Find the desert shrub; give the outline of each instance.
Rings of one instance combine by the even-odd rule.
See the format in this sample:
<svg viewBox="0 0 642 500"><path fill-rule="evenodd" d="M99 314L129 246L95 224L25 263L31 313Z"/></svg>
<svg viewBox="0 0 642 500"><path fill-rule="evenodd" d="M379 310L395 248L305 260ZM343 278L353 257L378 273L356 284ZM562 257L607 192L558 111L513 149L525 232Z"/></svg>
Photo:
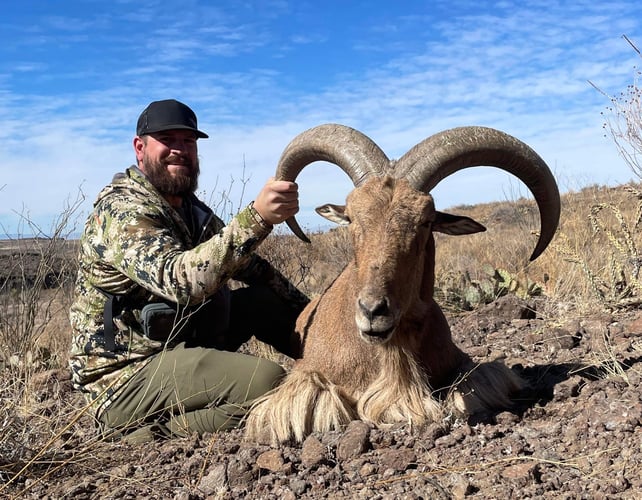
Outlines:
<svg viewBox="0 0 642 500"><path fill-rule="evenodd" d="M570 211L565 213L573 215L566 220L553 247L561 260L574 265L584 279L584 298L589 302L596 302L609 308L636 305L642 303L642 286L639 281L639 274L642 261L640 254L640 225L642 221L642 192L638 186L632 184L607 192L604 187L593 186L584 190ZM632 83L617 95L612 96L593 85L600 92L611 102L603 113L605 133L613 140L620 155L637 177L642 178L642 89L638 83L642 72L635 70ZM625 34L623 37L640 56L640 51Z"/></svg>
<svg viewBox="0 0 642 500"><path fill-rule="evenodd" d="M602 114L605 120L603 127L608 135L614 142L620 155L638 178L642 178L642 88L640 84L641 70L634 68L633 81L622 91L615 95L611 95L594 85L593 86L611 102ZM634 42L624 35L623 37L637 54L642 58L642 54Z"/></svg>
<svg viewBox="0 0 642 500"><path fill-rule="evenodd" d="M67 310L70 304L71 290L77 267L76 255L77 242L67 238L76 228L70 227L71 219L82 201L79 197L74 205L67 207L55 223L50 235L38 237L7 239L2 241L5 276L0 285L0 366L20 371L28 369L31 365L41 363L47 364L51 357L51 348L43 337L54 317ZM34 234L43 233L32 224L31 228Z"/></svg>
<svg viewBox="0 0 642 500"><path fill-rule="evenodd" d="M579 310L588 310L597 306L606 308L635 306L642 303L642 293L639 274L642 264L640 227L642 216L642 190L638 184L612 188L601 186L588 186L578 192L570 191L562 196L562 210L559 229L548 250L536 262L529 263L526 259L535 242L527 233L536 233L538 222L535 207L521 201L465 207L467 214L490 228L487 233L460 238L437 235L436 285L448 304L464 308L472 306L467 296L480 299L484 296L492 297L496 292L484 276L483 268L502 269L522 284L534 283L541 292L559 301L570 303ZM614 142L620 155L638 177L642 178L642 89L639 82L642 71L635 69L632 84L613 97L595 86L610 101L603 115L605 132ZM640 56L638 48L625 36L626 40Z"/></svg>
<svg viewBox="0 0 642 500"><path fill-rule="evenodd" d="M9 480L29 463L67 420L54 406L63 403L53 392L58 385L50 383L47 373L66 364L70 336L67 315L76 268L76 241L66 239L75 230L74 217L82 201L81 194L75 201L67 206L55 222L50 233L46 234L25 216L24 220L35 237L0 240L5 275L0 285L0 483ZM64 411L74 411L66 407Z"/></svg>
<svg viewBox="0 0 642 500"><path fill-rule="evenodd" d="M633 186L624 186L622 190L624 197L622 202L618 204L610 201L596 201L585 209L588 226L583 231L589 244L579 245L573 241L568 233L562 232L554 247L563 259L579 267L584 275L588 289L596 300L610 307L619 307L638 304L642 300L639 274L642 261L638 248L640 243L639 230L642 205L642 193ZM577 228L574 235L578 234Z"/></svg>
<svg viewBox="0 0 642 500"><path fill-rule="evenodd" d="M308 235L312 243L306 243L291 234L281 232L270 236L259 248L258 252L269 261L305 293L312 297L322 292L338 275L352 256L352 245L346 228L341 227L325 232L317 232Z"/></svg>
<svg viewBox="0 0 642 500"><path fill-rule="evenodd" d="M457 237L437 235L436 279L437 299L454 310L466 310L485 303L497 294L491 273L507 273L519 286L520 293L529 290L572 305L578 310L589 310L598 307L621 307L638 303L640 295L638 275L642 263L638 251L642 244L639 228L642 190L639 185L632 184L608 189L594 187L563 195L559 230L548 249L533 263L527 260L535 244L539 222L537 217L523 219L519 224L505 224L490 217L497 209L482 206L465 214L485 224L489 228L486 233Z"/></svg>

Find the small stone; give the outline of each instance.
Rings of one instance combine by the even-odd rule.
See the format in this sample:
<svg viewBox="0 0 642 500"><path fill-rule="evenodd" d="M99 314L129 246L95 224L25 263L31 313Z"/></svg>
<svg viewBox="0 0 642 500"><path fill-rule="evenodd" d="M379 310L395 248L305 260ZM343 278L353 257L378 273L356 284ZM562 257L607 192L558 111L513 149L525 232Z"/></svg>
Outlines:
<svg viewBox="0 0 642 500"><path fill-rule="evenodd" d="M415 452L409 449L404 449L396 450L392 449L390 450L386 450L381 453L381 467L387 469L392 469L396 471L403 471L408 469L411 465L416 464L417 458Z"/></svg>
<svg viewBox="0 0 642 500"><path fill-rule="evenodd" d="M268 470L272 472L278 472L284 469L285 462L282 453L278 450L270 450L260 454L257 458L256 462L257 466L263 469Z"/></svg>
<svg viewBox="0 0 642 500"><path fill-rule="evenodd" d="M308 486L308 483L304 480L296 478L291 480L289 484L290 488L294 494L298 496L304 494Z"/></svg>
<svg viewBox="0 0 642 500"><path fill-rule="evenodd" d="M360 468L359 473L361 477L367 477L376 473L377 471L377 467L371 463L367 462Z"/></svg>
<svg viewBox="0 0 642 500"><path fill-rule="evenodd" d="M221 490L225 489L227 486L227 473L225 464L217 464L209 471L207 475L202 478L198 485L198 489L206 495L212 495Z"/></svg>
<svg viewBox="0 0 642 500"><path fill-rule="evenodd" d="M518 487L524 487L535 479L538 473L538 464L531 462L527 462L523 463L520 463L506 467L502 472L502 478L513 481Z"/></svg>
<svg viewBox="0 0 642 500"><path fill-rule="evenodd" d="M304 442L302 446L301 459L302 464L306 467L314 467L326 461L326 454L327 448L316 438L310 435Z"/></svg>
<svg viewBox="0 0 642 500"><path fill-rule="evenodd" d="M504 425L508 425L518 423L520 419L518 415L508 411L504 411L497 414L495 418L497 424Z"/></svg>
<svg viewBox="0 0 642 500"><path fill-rule="evenodd" d="M366 451L370 446L369 435L370 437L370 426L362 421L352 421L340 439L337 448L337 457L342 460L344 460L357 457Z"/></svg>
<svg viewBox="0 0 642 500"><path fill-rule="evenodd" d="M460 474L454 474L451 480L452 482L450 489L451 494L453 498L458 500L466 497L471 491L471 486L470 482L467 478Z"/></svg>

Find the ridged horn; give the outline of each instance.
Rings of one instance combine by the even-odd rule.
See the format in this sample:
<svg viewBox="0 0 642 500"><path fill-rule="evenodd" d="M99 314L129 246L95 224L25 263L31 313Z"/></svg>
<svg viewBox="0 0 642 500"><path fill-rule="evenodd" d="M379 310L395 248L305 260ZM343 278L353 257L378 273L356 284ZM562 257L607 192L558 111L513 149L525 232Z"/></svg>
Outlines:
<svg viewBox="0 0 642 500"><path fill-rule="evenodd" d="M390 162L384 152L369 138L362 133L352 128L338 124L324 124L307 130L295 137L285 148L278 163L275 178L279 180L295 181L302 169L309 164L316 161L327 161L340 167L349 177L356 187L363 183L368 177L381 175L386 169ZM311 242L301 229L295 218L291 217L285 221L294 234L304 241Z"/></svg>
<svg viewBox="0 0 642 500"><path fill-rule="evenodd" d="M535 151L526 144L512 136L495 129L477 126L470 126L450 129L431 136L416 145L397 161L394 176L407 179L413 187L426 193L430 191L443 179L464 168L479 166L494 166L514 175L526 185L533 195L539 208L541 229L539 238L530 260L536 259L546 248L554 236L559 222L561 201L558 188L554 176L545 162Z"/></svg>

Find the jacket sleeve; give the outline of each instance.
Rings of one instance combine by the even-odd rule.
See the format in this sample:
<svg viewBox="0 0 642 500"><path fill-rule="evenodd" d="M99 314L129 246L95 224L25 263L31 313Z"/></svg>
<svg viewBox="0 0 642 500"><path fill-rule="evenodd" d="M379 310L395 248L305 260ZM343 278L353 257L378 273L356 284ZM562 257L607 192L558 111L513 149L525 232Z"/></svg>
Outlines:
<svg viewBox="0 0 642 500"><path fill-rule="evenodd" d="M181 238L174 219L153 203L133 205L130 200L115 195L97 205L95 212L95 228L93 246L100 255L100 259L115 270L114 280L123 275L153 294L181 304L198 303L215 292L238 270L248 265L253 251L272 229L262 222L251 206L246 207L218 233L191 250Z"/></svg>
<svg viewBox="0 0 642 500"><path fill-rule="evenodd" d="M238 271L233 278L249 285L258 284L264 284L274 291L285 303L289 305L299 313L307 304L311 300L265 259L254 253L248 265Z"/></svg>

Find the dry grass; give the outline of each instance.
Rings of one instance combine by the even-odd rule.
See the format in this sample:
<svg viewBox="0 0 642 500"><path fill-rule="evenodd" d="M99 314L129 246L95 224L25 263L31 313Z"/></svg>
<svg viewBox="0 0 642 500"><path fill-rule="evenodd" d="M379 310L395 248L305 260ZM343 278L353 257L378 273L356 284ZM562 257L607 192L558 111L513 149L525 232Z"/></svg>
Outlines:
<svg viewBox="0 0 642 500"><path fill-rule="evenodd" d="M436 268L437 295L454 286L465 286L467 282L488 280L489 270L504 270L522 284L529 282L540 284L544 294L556 301L574 303L579 308L630 306L642 292L638 282L638 272L642 259L638 252L642 242L642 234L639 230L642 208L642 185L634 184L611 188L592 186L562 195L562 210L559 230L546 252L534 262L527 261L538 238L539 220L537 207L533 201L525 199L451 208L445 211L471 217L488 227L485 233L459 237L436 234L437 255ZM322 292L334 279L353 255L347 228L343 227L310 235L313 244L309 245L288 234L271 236L260 248L260 252L305 292L312 295Z"/></svg>
<svg viewBox="0 0 642 500"><path fill-rule="evenodd" d="M315 233L308 235L312 243L308 244L303 242L291 234L272 235L261 245L259 252L304 292L311 296L322 292L338 275L353 255L352 247L346 227L339 227L324 233Z"/></svg>
<svg viewBox="0 0 642 500"><path fill-rule="evenodd" d="M580 191L565 194L562 198L562 210L559 230L546 252L534 262L528 262L528 258L536 242L539 223L536 205L526 200L486 204L473 207L453 208L452 212L472 217L489 227L487 232L467 237L453 237L438 235L436 273L437 289L447 288L453 281L453 275L462 276L468 273L474 281L486 279L485 268L504 269L522 283L532 281L541 285L543 293L557 301L575 304L578 310L590 310L596 307L614 308L635 304L640 295L638 276L640 257L637 250L642 242L642 235L639 231L641 200L639 184L610 188L591 186Z"/></svg>
<svg viewBox="0 0 642 500"><path fill-rule="evenodd" d="M564 195L560 229L548 250L534 264L527 261L537 238L538 214L532 202L523 200L454 208L451 212L471 216L488 226L487 233L463 237L437 236L437 295L446 298L444 290L461 294L472 283L490 279L487 269L501 270L516 286L501 293L527 293L535 289L520 285L529 282L541 284L541 291L554 302L573 304L578 314L599 308L627 307L638 302L642 296L638 282L639 260L637 249L642 244L639 230L641 198L639 185L611 188L592 187ZM49 241L11 242L13 249L6 242L2 255L11 255L11 269L24 280L18 287L15 282L5 281L0 291L0 361L0 483L16 473L30 477L42 473L43 463L52 468L62 459L70 434L82 435L76 421L79 416L86 417L82 400L63 394L70 334L67 315L72 288L75 244L61 239L53 244ZM347 231L341 228L324 233L311 234L312 245L304 244L291 235L272 235L261 248L261 253L310 296L321 293L339 273L352 254ZM621 376L622 369L606 338L603 346L593 361L608 376ZM45 288L44 276L59 276L56 288ZM87 441L86 452L96 447L95 441ZM76 457L80 457L83 450L75 450ZM493 293L500 293L496 286Z"/></svg>
<svg viewBox="0 0 642 500"><path fill-rule="evenodd" d="M594 186L563 195L560 229L547 251L532 264L527 259L535 245L539 223L535 203L526 200L457 207L447 211L472 217L488 227L488 232L465 237L437 236L436 288L438 300L454 310L488 301L501 293L546 294L553 303L569 305L578 314L639 305L642 301L639 273L642 262L641 249L642 186L638 184L613 188ZM109 447L99 448L99 437L92 431L84 402L68 388L67 364L71 330L67 318L75 266L74 242L65 241L65 232L79 203L77 199L62 214L50 238L0 241L0 362L0 497L15 483L41 482L61 466L89 457L98 466L101 454L109 453ZM310 246L289 235L273 235L261 246L261 253L310 296L321 293L339 273L353 253L345 227L328 232L312 234ZM636 73L634 83L616 97L607 96L611 104L605 115L605 129L632 170L642 178L642 168L638 160L642 151L642 94ZM602 346L597 346L592 363L608 376L627 378L609 338L604 337ZM478 302L462 300L471 289L476 289ZM225 211L234 204L224 197Z"/></svg>
<svg viewBox="0 0 642 500"><path fill-rule="evenodd" d="M636 306L642 303L642 285L639 280L642 242L642 186L637 184L612 188L593 186L563 195L560 228L546 252L532 264L527 260L536 243L539 224L538 211L533 202L527 199L452 208L446 211L474 218L488 227L488 232L464 237L437 236L436 299L452 313L481 305L509 292L525 296L543 294L566 315L571 309L578 317L586 313ZM70 390L67 369L70 329L67 315L75 272L75 242L65 240L65 232L78 205L78 199L61 214L51 237L39 239L0 240L0 357L0 495L14 483L43 480L62 465L107 453L92 428L84 401ZM271 235L259 251L310 297L320 293L335 279L353 254L346 227L311 235L311 246L288 234ZM638 159L642 149L641 126L642 122L641 91L637 82L620 95L610 99L612 106L604 126L635 173L642 172ZM597 367L604 375L626 379L626 371L607 337L596 347L593 360L577 360ZM274 358L276 354L255 344L254 351ZM223 208L231 210L232 203L224 197ZM551 324L558 320L551 312Z"/></svg>

